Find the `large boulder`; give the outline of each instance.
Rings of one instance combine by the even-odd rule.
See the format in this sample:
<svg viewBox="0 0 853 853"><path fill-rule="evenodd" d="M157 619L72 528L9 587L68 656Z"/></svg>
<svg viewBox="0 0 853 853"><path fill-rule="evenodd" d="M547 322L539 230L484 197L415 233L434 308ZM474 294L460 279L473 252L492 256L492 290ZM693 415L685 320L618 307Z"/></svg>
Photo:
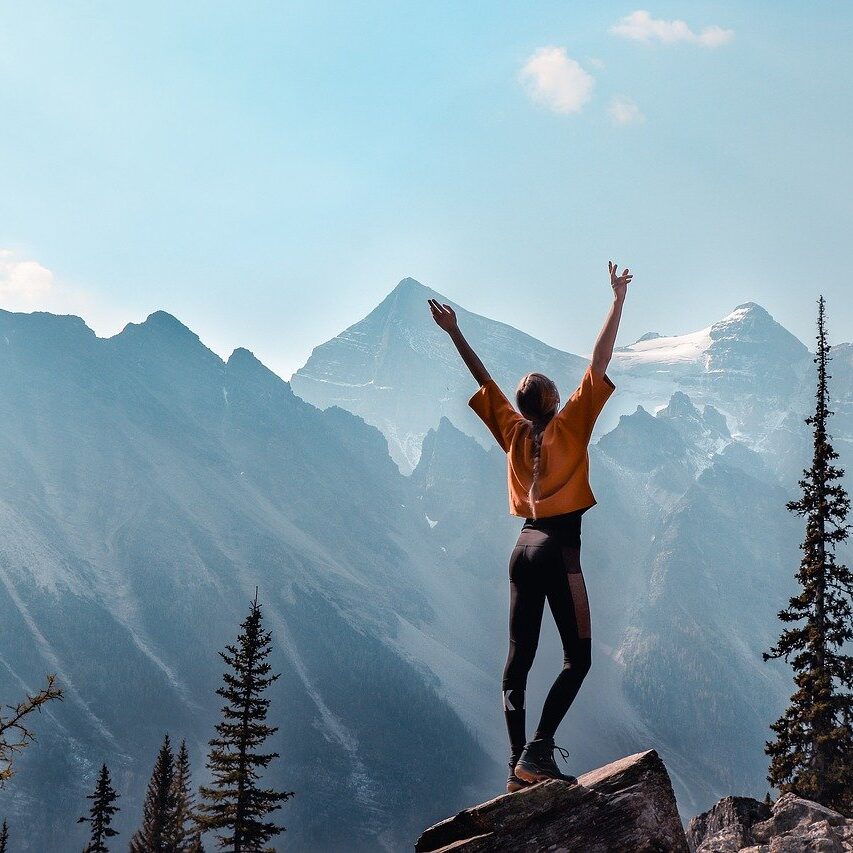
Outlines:
<svg viewBox="0 0 853 853"><path fill-rule="evenodd" d="M415 849L419 853L469 853L517 851L582 851L586 853L610 853L615 850L636 853L688 853L687 841L677 810L675 797L667 770L654 749L625 757L581 776L576 784L555 780L539 783L512 794L505 794L466 810L426 830L417 841Z"/></svg>
<svg viewBox="0 0 853 853"><path fill-rule="evenodd" d="M692 853L850 853L853 849L853 820L817 803L786 792L771 806L746 797L727 797L722 799L709 810L691 819L688 825L687 836Z"/></svg>
<svg viewBox="0 0 853 853"><path fill-rule="evenodd" d="M709 810L693 817L688 823L687 836L691 850L695 853L735 853L753 843L752 827L758 822L766 820L771 814L771 807L765 803L748 797L727 796L719 801Z"/></svg>

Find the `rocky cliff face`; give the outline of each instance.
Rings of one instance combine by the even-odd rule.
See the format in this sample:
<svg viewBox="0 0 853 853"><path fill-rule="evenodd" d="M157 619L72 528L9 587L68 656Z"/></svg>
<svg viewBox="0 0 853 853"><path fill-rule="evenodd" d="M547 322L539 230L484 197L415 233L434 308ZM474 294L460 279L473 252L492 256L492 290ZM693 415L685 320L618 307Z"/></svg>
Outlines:
<svg viewBox="0 0 853 853"><path fill-rule="evenodd" d="M772 806L747 797L724 797L713 808L691 819L687 829L687 837L692 853L789 853L842 853L853 850L853 820L819 804L788 793L781 796Z"/></svg>

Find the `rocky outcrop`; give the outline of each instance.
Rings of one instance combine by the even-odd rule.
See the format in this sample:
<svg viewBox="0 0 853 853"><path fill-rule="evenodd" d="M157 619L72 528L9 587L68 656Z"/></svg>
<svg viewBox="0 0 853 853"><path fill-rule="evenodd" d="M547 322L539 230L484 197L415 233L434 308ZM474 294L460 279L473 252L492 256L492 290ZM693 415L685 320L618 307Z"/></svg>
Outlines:
<svg viewBox="0 0 853 853"><path fill-rule="evenodd" d="M738 851L752 843L752 826L771 817L771 807L765 803L748 797L728 796L718 801L711 809L692 818L688 825L687 836L691 851L704 853Z"/></svg>
<svg viewBox="0 0 853 853"><path fill-rule="evenodd" d="M654 749L628 756L581 776L577 785L557 780L540 783L513 794L505 794L468 809L426 830L417 841L415 849L419 853L493 853L509 851L582 851L586 853L609 853L614 850L636 853L688 853L688 845L677 810L675 797L666 768Z"/></svg>
<svg viewBox="0 0 853 853"><path fill-rule="evenodd" d="M687 832L688 842L693 853L813 853L848 853L853 850L853 820L817 803L786 792L771 806L750 798L740 797L724 797L708 811L696 816L689 821Z"/></svg>

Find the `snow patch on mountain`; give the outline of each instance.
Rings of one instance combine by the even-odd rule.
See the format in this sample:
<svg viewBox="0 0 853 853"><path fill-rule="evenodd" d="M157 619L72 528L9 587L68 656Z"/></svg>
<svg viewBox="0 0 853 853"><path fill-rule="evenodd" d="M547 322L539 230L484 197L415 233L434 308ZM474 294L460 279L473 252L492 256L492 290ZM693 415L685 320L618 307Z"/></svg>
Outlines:
<svg viewBox="0 0 853 853"><path fill-rule="evenodd" d="M712 342L710 326L697 332L676 336L660 336L652 338L645 336L634 344L614 351L614 361L621 370L628 370L635 366L655 363L664 364L674 364L686 362L704 364L706 351Z"/></svg>

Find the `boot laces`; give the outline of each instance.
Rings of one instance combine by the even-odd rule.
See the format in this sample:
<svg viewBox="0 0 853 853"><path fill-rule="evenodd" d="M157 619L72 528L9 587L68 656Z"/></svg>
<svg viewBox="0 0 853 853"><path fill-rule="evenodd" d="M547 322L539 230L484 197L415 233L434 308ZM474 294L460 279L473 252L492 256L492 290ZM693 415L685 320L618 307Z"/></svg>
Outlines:
<svg viewBox="0 0 853 853"><path fill-rule="evenodd" d="M562 758L567 765L568 763L568 759L570 752L562 747L554 744L552 749L559 752ZM552 752L552 759L553 757L553 750Z"/></svg>

